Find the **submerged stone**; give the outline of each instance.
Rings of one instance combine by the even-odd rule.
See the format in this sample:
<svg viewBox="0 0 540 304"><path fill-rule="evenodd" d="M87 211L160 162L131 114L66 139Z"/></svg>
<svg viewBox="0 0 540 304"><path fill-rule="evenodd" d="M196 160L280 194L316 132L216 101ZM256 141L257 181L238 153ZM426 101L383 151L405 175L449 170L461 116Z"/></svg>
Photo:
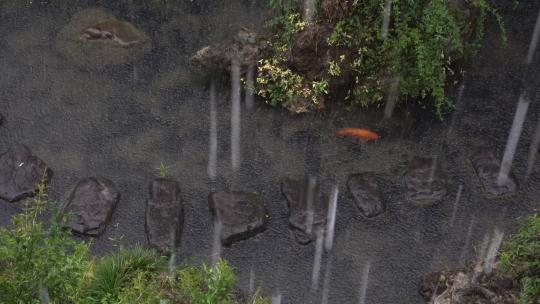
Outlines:
<svg viewBox="0 0 540 304"><path fill-rule="evenodd" d="M488 195L497 196L501 196L513 193L517 188L517 184L512 176L508 176L508 179L503 180L501 184L498 183L498 177L500 169L500 163L493 152L487 148L479 148L475 150L470 159L473 167L481 183L484 190Z"/></svg>
<svg viewBox="0 0 540 304"><path fill-rule="evenodd" d="M262 202L257 194L247 192L233 191L231 192L217 192L209 194L209 207L213 217L214 222L219 222L222 224L221 235L221 242L225 245L230 245L231 243L251 237L265 230L267 216L267 212L263 202Z"/></svg>
<svg viewBox="0 0 540 304"><path fill-rule="evenodd" d="M24 145L18 144L9 148L9 150L0 156L0 198L12 202L19 200L32 195L38 189L38 185L43 178L50 174L45 163L31 152L29 148Z"/></svg>
<svg viewBox="0 0 540 304"><path fill-rule="evenodd" d="M329 197L328 193L324 193L320 182L315 177L305 178L288 177L282 184L282 192L286 198L289 210L289 224L297 241L302 244L306 244L316 239L318 231L324 230L326 224L329 201Z"/></svg>
<svg viewBox="0 0 540 304"><path fill-rule="evenodd" d="M150 198L146 204L146 215L145 228L148 241L150 246L163 253L169 253L173 252L180 240L183 227L183 208L179 184L173 180L160 178L153 181L150 186Z"/></svg>
<svg viewBox="0 0 540 304"><path fill-rule="evenodd" d="M347 186L352 195L353 195L356 206L360 209L363 215L367 217L373 217L385 212L385 206L380 188L375 177L371 174L367 173L362 174L356 174L350 175L347 182Z"/></svg>
<svg viewBox="0 0 540 304"><path fill-rule="evenodd" d="M119 194L112 181L104 178L96 177L89 177L80 181L71 192L63 208L63 212L68 212L70 216L66 226L75 232L80 234L92 236L98 236L102 234L106 226L112 215L119 200Z"/></svg>
<svg viewBox="0 0 540 304"><path fill-rule="evenodd" d="M70 60L75 63L82 66L94 68L100 68L110 65L116 65L125 64L134 61L150 50L151 46L150 40L146 34L129 22L118 20L111 14L102 9L90 8L82 11L74 15L68 24L61 30L57 36L56 44L58 51Z"/></svg>
<svg viewBox="0 0 540 304"><path fill-rule="evenodd" d="M420 157L414 157L409 163L403 180L406 192L407 199L419 204L426 205L436 203L442 200L447 193L447 180L445 175L436 159Z"/></svg>
<svg viewBox="0 0 540 304"><path fill-rule="evenodd" d="M113 42L123 46L139 43L144 39L144 35L130 23L113 19L97 23L98 24L85 28L81 33L81 38L88 41L97 40L110 40Z"/></svg>

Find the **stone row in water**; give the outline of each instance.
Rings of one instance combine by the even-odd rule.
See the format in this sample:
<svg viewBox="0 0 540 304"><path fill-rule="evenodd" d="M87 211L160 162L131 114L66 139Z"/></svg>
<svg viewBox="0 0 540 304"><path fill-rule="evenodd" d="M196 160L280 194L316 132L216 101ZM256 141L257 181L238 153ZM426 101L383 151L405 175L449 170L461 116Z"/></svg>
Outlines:
<svg viewBox="0 0 540 304"><path fill-rule="evenodd" d="M80 181L70 192L62 206L62 211L72 214L66 226L78 234L97 236L102 234L120 199L120 194L112 181L99 177L89 177ZM282 184L282 192L288 204L290 227L299 243L305 244L314 240L319 232L325 230L330 196L330 183L307 177L288 177ZM170 252L178 245L182 231L184 213L179 183L171 179L159 178L150 183L150 198L146 201L145 228L149 244L161 252ZM257 194L247 192L234 191L211 193L208 198L209 208L215 223L221 223L221 242L225 245L253 236L265 229L268 216L264 203ZM31 196L37 190L37 186L42 179L51 175L45 163L31 152L29 148L23 145L14 145L6 152L0 155L0 198L12 202ZM447 195L447 178L436 159L417 157L410 161L403 177L403 184L406 198L414 203L425 204L441 201ZM365 217L373 217L385 212L385 201L376 176L370 173L359 173L348 176L347 186L354 199L356 205ZM493 152L483 148L475 151L471 156L470 160L486 194L492 196L501 196L514 192L517 186L512 176L501 184L497 183L498 174L500 166Z"/></svg>

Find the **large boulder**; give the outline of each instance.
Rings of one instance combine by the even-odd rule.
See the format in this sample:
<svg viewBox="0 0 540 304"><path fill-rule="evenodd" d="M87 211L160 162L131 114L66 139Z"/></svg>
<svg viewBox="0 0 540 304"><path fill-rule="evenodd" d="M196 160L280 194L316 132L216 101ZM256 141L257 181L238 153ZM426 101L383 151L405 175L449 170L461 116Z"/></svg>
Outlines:
<svg viewBox="0 0 540 304"><path fill-rule="evenodd" d="M282 192L286 199L289 210L289 224L297 241L302 244L306 244L316 239L319 231L324 231L326 224L329 201L329 193L321 183L314 177L301 178L295 177L288 177L282 184Z"/></svg>
<svg viewBox="0 0 540 304"><path fill-rule="evenodd" d="M447 179L438 161L434 158L414 157L409 163L403 179L407 199L417 204L426 205L436 203L442 200L447 193Z"/></svg>
<svg viewBox="0 0 540 304"><path fill-rule="evenodd" d="M183 208L179 184L173 180L160 178L153 181L150 185L150 198L146 203L146 215L145 228L148 241L150 246L162 253L169 253L173 252L180 240L183 227Z"/></svg>
<svg viewBox="0 0 540 304"><path fill-rule="evenodd" d="M501 196L513 193L517 188L517 184L511 173L500 185L498 182L498 177L500 169L500 163L491 150L487 148L477 148L472 154L470 159L473 167L482 185L484 190L488 195L495 196Z"/></svg>
<svg viewBox="0 0 540 304"><path fill-rule="evenodd" d="M70 215L65 227L72 229L75 233L92 236L98 236L102 234L114 211L120 196L112 181L104 178L96 177L89 177L80 181L70 193L63 207L63 212L67 213Z"/></svg>
<svg viewBox="0 0 540 304"><path fill-rule="evenodd" d="M369 217L377 216L385 211L385 206L380 188L376 178L374 175L367 173L357 174L350 175L347 182L347 186L353 197L356 205L361 211L364 216Z"/></svg>
<svg viewBox="0 0 540 304"><path fill-rule="evenodd" d="M56 43L57 50L68 59L78 65L91 68L102 68L109 65L119 65L129 63L139 58L151 49L151 42L147 35L132 24L122 20L117 19L111 14L103 9L93 8L88 8L74 15L68 24L58 33Z"/></svg>
<svg viewBox="0 0 540 304"><path fill-rule="evenodd" d="M242 240L253 236L265 230L267 216L267 212L263 202L262 202L257 194L247 192L234 191L230 192L217 192L209 194L209 207L213 217L214 222L221 222L221 242L225 245L229 245L236 241Z"/></svg>
<svg viewBox="0 0 540 304"><path fill-rule="evenodd" d="M13 202L32 195L38 189L38 185L42 180L46 181L51 172L47 169L47 165L43 161L33 154L29 148L24 145L18 144L9 148L9 150L0 156L0 198L8 201Z"/></svg>

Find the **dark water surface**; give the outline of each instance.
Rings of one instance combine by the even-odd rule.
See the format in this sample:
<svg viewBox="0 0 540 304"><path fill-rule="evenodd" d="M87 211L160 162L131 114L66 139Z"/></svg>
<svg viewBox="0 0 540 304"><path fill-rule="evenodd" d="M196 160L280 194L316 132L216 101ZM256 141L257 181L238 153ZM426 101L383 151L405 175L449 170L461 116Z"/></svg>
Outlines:
<svg viewBox="0 0 540 304"><path fill-rule="evenodd" d="M230 97L227 83L218 89L218 178L212 182L207 175L209 131L209 86L188 63L188 58L198 49L212 42L228 40L241 26L260 28L266 12L260 1L182 1L165 9L166 1L140 1L147 4L70 2L46 4L0 1L0 111L6 118L0 129L0 151L17 142L27 145L55 171L50 187L50 196L57 201L81 178L97 175L113 180L121 193L121 201L104 235L94 241L93 253L101 254L120 245L146 244L144 229L144 203L148 196L148 186L161 162L171 166L170 174L180 182L185 206L185 223L181 244L177 251L179 261L208 261L212 248L212 229L207 199L211 191L232 189L259 192L269 208L270 219L267 232L224 249L223 256L237 269L239 286L248 291L251 269L267 294L283 293L282 303L320 303L320 293L310 291L315 245L298 245L289 233L286 205L280 191L280 182L287 174L312 174L333 179L340 185L334 250L323 257L322 268L332 259L329 303L358 303L362 270L368 261L370 265L366 304L424 303L417 293L419 279L426 272L475 258L483 239L497 227L509 235L523 218L538 207L540 200L540 166L537 162L530 178L524 182L527 153L540 112L538 103L531 104L513 168L519 184L518 194L504 199L489 199L484 196L468 160L474 146L490 146L501 158L518 99L520 67L525 58L538 11L538 5L524 3L515 10L502 10L508 29L508 47L502 47L496 25L490 21L484 46L465 77L464 94L454 114L441 123L430 119L419 121L404 114L384 125L379 124L380 114L335 108L325 113L297 116L258 103L254 110L242 109L241 168L233 174L230 164ZM54 38L74 13L90 6L106 7L117 17L133 22L153 39L153 51L134 64L102 70L83 69L63 58L56 50ZM449 178L449 195L438 205L427 207L415 206L405 200L401 179L407 160L415 156L438 156ZM384 182L382 186L388 209L383 215L369 220L361 216L345 187L347 175L365 171L375 172ZM339 127L369 127L381 132L382 140L361 147L333 135ZM21 203L0 202L0 225L7 225L11 215L21 210ZM453 226L451 220L458 185L464 186Z"/></svg>

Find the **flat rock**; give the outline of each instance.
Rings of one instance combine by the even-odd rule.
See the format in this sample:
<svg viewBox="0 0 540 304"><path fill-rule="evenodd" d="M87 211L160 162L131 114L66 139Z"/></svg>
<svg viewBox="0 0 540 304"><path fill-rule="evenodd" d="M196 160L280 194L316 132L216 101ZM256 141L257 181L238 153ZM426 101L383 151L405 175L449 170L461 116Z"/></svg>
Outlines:
<svg viewBox="0 0 540 304"><path fill-rule="evenodd" d="M119 200L119 194L112 181L104 178L96 177L89 177L80 181L70 193L67 200L64 205L63 211L71 214L65 227L72 229L75 233L92 236L98 236L102 234L106 226L112 215Z"/></svg>
<svg viewBox="0 0 540 304"><path fill-rule="evenodd" d="M246 68L252 66L256 66L260 58L265 47L257 38L257 35L253 32L247 29L241 29L233 38L231 43L227 44L222 44L220 43L203 47L190 58L191 63L200 68L202 71L210 73L221 70L231 70L231 63L236 62L245 71Z"/></svg>
<svg viewBox="0 0 540 304"><path fill-rule="evenodd" d="M150 198L146 203L146 217L145 228L148 241L150 246L163 253L170 253L174 251L180 240L183 227L184 216L180 188L178 183L173 180L160 178L153 181L150 185Z"/></svg>
<svg viewBox="0 0 540 304"><path fill-rule="evenodd" d="M352 195L353 195L356 206L360 209L363 215L367 217L373 217L385 212L385 206L380 188L374 175L367 173L363 173L361 174L356 174L350 175L347 182L347 186Z"/></svg>
<svg viewBox="0 0 540 304"><path fill-rule="evenodd" d="M151 47L151 42L147 35L132 24L122 20L117 19L111 13L99 8L89 8L81 11L73 16L67 25L58 33L56 41L56 47L59 52L72 62L81 66L100 69L109 65L119 65L129 63L139 58L144 54L150 51Z"/></svg>
<svg viewBox="0 0 540 304"><path fill-rule="evenodd" d="M438 162L434 158L414 157L409 163L403 179L407 198L409 200L422 205L426 205L436 203L443 199L447 192L447 179Z"/></svg>
<svg viewBox="0 0 540 304"><path fill-rule="evenodd" d="M517 188L517 184L511 175L499 184L498 181L498 177L500 169L500 163L493 152L487 148L477 148L473 153L470 159L473 167L481 183L484 190L488 195L495 196L501 196L513 193Z"/></svg>
<svg viewBox="0 0 540 304"><path fill-rule="evenodd" d="M267 216L267 212L263 202L262 202L257 194L247 192L233 191L231 192L217 192L209 194L209 207L215 223L217 222L221 223L221 242L225 245L230 245L231 243L251 237L265 230Z"/></svg>
<svg viewBox="0 0 540 304"><path fill-rule="evenodd" d="M315 177L306 178L288 177L282 184L282 192L286 198L289 210L289 224L294 233L296 241L302 244L306 244L316 239L318 231L324 230L326 224L329 201L329 197L328 192L323 191L323 186Z"/></svg>
<svg viewBox="0 0 540 304"><path fill-rule="evenodd" d="M25 198L34 194L38 187L39 183L45 175L50 175L50 171L47 169L47 165L40 159L32 153L30 149L24 145L18 144L13 146L6 152L0 156L0 198L12 202Z"/></svg>

